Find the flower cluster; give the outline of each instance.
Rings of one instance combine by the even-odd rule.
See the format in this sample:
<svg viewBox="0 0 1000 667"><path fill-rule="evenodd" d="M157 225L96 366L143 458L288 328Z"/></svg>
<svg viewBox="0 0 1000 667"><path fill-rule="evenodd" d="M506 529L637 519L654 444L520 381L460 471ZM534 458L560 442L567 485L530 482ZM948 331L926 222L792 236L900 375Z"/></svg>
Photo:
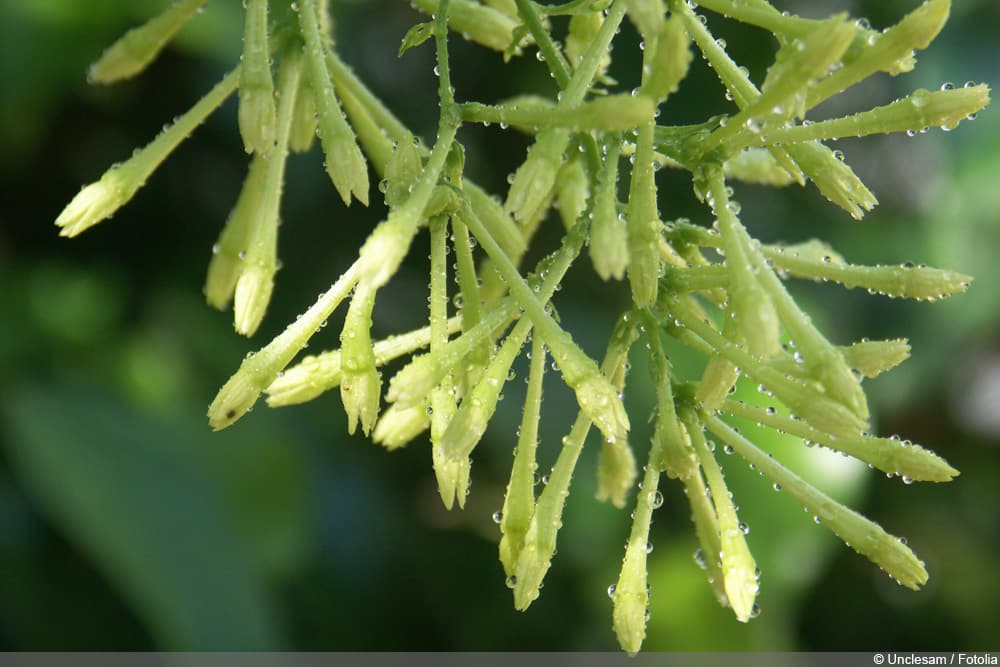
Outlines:
<svg viewBox="0 0 1000 667"><path fill-rule="evenodd" d="M352 433L357 427L390 450L429 434L432 462L444 505L465 504L472 454L487 428L515 361L530 343L528 389L500 523L500 559L518 610L535 600L553 557L572 476L592 425L600 432L599 497L624 508L639 476L624 401L630 348L643 339L657 396L654 434L645 456L620 577L611 589L614 629L624 650L636 652L644 639L648 614L647 555L651 513L661 504L660 473L684 486L713 592L742 622L754 617L759 574L716 454L716 443L744 458L851 546L905 586L916 589L928 579L923 565L904 542L812 487L740 434L729 418L747 419L857 458L903 481L947 481L957 474L943 459L909 441L872 436L863 381L895 367L910 354L906 340L830 343L784 286L789 277L832 282L889 296L934 301L967 289L970 277L921 265L863 266L852 264L823 242L765 246L748 233L728 182L738 180L777 186L812 182L822 195L859 220L877 201L828 140L879 133L951 129L989 103L986 85L942 85L851 116L810 122L810 109L877 72L908 72L948 18L950 0L928 0L883 32L841 13L820 21L781 13L766 0L575 0L548 5L530 0L416 0L413 5L433 17L407 32L399 55L431 38L436 49L440 115L436 141L425 147L355 76L334 48L332 19L325 0L247 0L241 64L156 139L77 194L55 223L70 237L109 217L132 197L170 152L231 95L239 92L238 127L251 160L244 186L213 250L204 292L210 305L222 309L232 302L236 331L251 336L265 315L277 269L277 229L288 154L309 151L318 135L329 177L346 205L369 202L369 164L389 211L333 285L268 345L249 355L213 400L207 415L212 429L228 428L265 393L270 407L302 403L338 387ZM557 86L550 98L523 96L498 105L457 101L450 81L449 30L513 59L535 50ZM585 248L601 280L627 280L632 294L599 362L587 356L557 320L551 303L563 277ZM375 301L425 227L431 240L428 326L373 342L370 321ZM463 123L494 123L535 137L502 203L464 177L465 153L455 134ZM164 13L125 35L89 70L92 82L107 83L139 73L207 0L178 0ZM536 455L542 388L547 357L576 396L580 411L536 496ZM698 52L722 82L733 111L694 125L668 125L671 98ZM769 31L779 46L762 82L754 83L712 34L700 8ZM657 196L656 173L662 166L688 171L711 222L705 226L670 218ZM614 43L624 20L631 20L643 41L641 86L623 93L608 73ZM537 230L557 207L565 232L560 249L530 268L520 264ZM343 301L349 302L338 349L291 362ZM700 377L675 375L663 343L668 336L706 358ZM748 404L729 397L741 375L758 384L771 405ZM380 366L409 354L413 358L384 385ZM456 292L450 293L448 255L453 248ZM551 27L565 22L565 44L554 42Z"/></svg>

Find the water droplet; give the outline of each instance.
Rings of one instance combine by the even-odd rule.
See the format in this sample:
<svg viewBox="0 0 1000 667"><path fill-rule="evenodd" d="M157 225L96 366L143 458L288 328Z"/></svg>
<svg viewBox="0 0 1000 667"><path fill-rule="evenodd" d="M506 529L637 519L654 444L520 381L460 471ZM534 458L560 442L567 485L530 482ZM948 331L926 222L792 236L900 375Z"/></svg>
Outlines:
<svg viewBox="0 0 1000 667"><path fill-rule="evenodd" d="M657 509L662 506L664 498L662 493L660 491L656 491L652 498L651 505L652 509Z"/></svg>
<svg viewBox="0 0 1000 667"><path fill-rule="evenodd" d="M615 594L616 590L616 584L612 584L608 586L607 590L607 594L609 598L613 598Z"/></svg>
<svg viewBox="0 0 1000 667"><path fill-rule="evenodd" d="M498 510L493 513L492 518L495 524L500 524L503 519L503 515L502 511Z"/></svg>
<svg viewBox="0 0 1000 667"><path fill-rule="evenodd" d="M515 575L511 575L506 578L506 586L510 589L514 589L517 583L517 578Z"/></svg>

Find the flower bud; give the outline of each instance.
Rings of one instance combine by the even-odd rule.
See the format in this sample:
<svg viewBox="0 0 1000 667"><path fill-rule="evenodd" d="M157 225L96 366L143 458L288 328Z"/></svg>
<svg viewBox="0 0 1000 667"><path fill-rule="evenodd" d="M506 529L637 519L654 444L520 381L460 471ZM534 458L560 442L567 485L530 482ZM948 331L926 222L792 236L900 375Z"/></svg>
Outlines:
<svg viewBox="0 0 1000 667"><path fill-rule="evenodd" d="M106 84L133 77L142 72L157 56L189 19L203 7L208 0L179 0L164 11L141 26L131 30L104 51L101 57L88 69L88 82Z"/></svg>
<svg viewBox="0 0 1000 667"><path fill-rule="evenodd" d="M504 208L506 212L512 214L515 220L522 224L532 221L536 218L552 193L556 177L564 160L564 153L569 140L569 131L561 128L552 128L539 133L534 144L529 150L525 160L515 173Z"/></svg>
<svg viewBox="0 0 1000 667"><path fill-rule="evenodd" d="M234 329L242 335L249 336L255 333L266 312L273 289L274 266L262 265L254 263L245 267L240 275L235 288L234 305Z"/></svg>
<svg viewBox="0 0 1000 667"><path fill-rule="evenodd" d="M392 404L383 412L376 425L372 434L372 439L390 450L397 449L407 444L429 428L430 422L426 406L418 405L402 408L396 404Z"/></svg>
<svg viewBox="0 0 1000 667"><path fill-rule="evenodd" d="M655 47L655 51L648 63L644 63L644 76L640 91L645 95L660 103L677 90L679 84L686 76L693 57L690 47L690 40L684 27L682 18L676 14L669 19L662 21Z"/></svg>
<svg viewBox="0 0 1000 667"><path fill-rule="evenodd" d="M364 284L359 284L352 299L341 335L341 396L347 416L348 433L353 434L360 419L362 430L367 436L377 421L381 392L381 384L370 335L371 317L377 291Z"/></svg>
<svg viewBox="0 0 1000 667"><path fill-rule="evenodd" d="M113 166L98 181L83 188L66 207L56 220L61 236L73 237L111 216L133 196L148 178L182 141L232 94L238 82L238 70L230 73L207 94L146 146L134 152L128 160Z"/></svg>
<svg viewBox="0 0 1000 667"><path fill-rule="evenodd" d="M264 188L267 163L265 159L258 155L253 158L236 203L213 249L212 257L209 264L204 291L208 304L222 311L231 300L244 265L246 252L259 208Z"/></svg>
<svg viewBox="0 0 1000 667"><path fill-rule="evenodd" d="M620 509L624 507L628 495L635 483L637 472L635 457L627 441L623 439L610 443L606 441L601 444L597 473L598 479L597 500L602 501L610 501L613 506Z"/></svg>
<svg viewBox="0 0 1000 667"><path fill-rule="evenodd" d="M268 153L274 145L277 121L277 116L268 42L268 0L246 0L245 9L244 39L240 81L238 118L240 131L247 152Z"/></svg>
<svg viewBox="0 0 1000 667"><path fill-rule="evenodd" d="M612 140L607 146L607 152L603 159L599 179L595 189L593 209L593 221L591 225L589 250L595 269L600 277L606 281L613 277L618 281L623 277L629 260L628 239L624 216L619 214L617 192L618 168L620 141Z"/></svg>

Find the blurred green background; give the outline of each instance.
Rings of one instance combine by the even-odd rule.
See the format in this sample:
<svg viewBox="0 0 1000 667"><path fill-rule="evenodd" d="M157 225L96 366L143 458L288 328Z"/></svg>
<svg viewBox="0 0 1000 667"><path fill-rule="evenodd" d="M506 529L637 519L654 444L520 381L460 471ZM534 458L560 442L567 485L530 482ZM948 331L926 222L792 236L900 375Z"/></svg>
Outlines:
<svg viewBox="0 0 1000 667"><path fill-rule="evenodd" d="M313 152L289 162L275 303L254 340L234 335L230 316L205 307L200 290L211 247L238 191L246 165L231 101L168 161L126 209L73 242L60 239L52 222L74 193L192 104L239 57L240 2L212 1L142 78L110 88L88 88L84 69L120 33L168 3L109 0L0 0L0 322L0 650L160 649L433 650L616 650L605 587L616 580L629 514L594 501L595 440L586 449L566 512L557 558L540 599L525 613L515 613L496 555L498 531L490 516L501 504L523 389L523 366L477 454L467 509L448 513L440 507L425 439L393 454L349 436L336 392L307 405L275 411L260 407L226 432L210 433L203 413L211 398L246 353L264 344L340 274L384 209L343 208ZM763 573L759 618L744 626L716 604L692 557L695 545L683 494L669 482L652 533L650 650L996 649L1000 607L998 481L1000 477L1000 273L1000 116L992 108L950 134L880 137L838 144L882 202L863 224L854 224L809 187L783 191L737 186L746 222L763 241L827 238L850 260L869 263L914 260L976 275L969 293L940 304L903 303L825 286L794 284L795 293L834 341L907 336L915 358L869 386L878 430L931 446L964 473L954 484L906 486L846 460L762 433L757 439L810 479L902 536L925 559L932 578L921 594L899 588L734 458L723 461ZM371 86L414 130L430 140L436 119L430 47L394 58L400 38L418 18L405 2L335 2L339 50ZM818 111L832 116L883 103L915 88L998 79L1000 5L990 0L963 0L913 74L876 77ZM550 79L531 55L505 69L497 55L454 39L459 98L492 101L526 89L552 95ZM599 354L628 288L598 283L587 261L580 261L556 300L563 320L592 355ZM380 336L417 326L425 319L426 239L420 237L400 274L379 297L374 332ZM464 128L470 174L493 192L502 192L528 141L493 128ZM701 61L663 112L661 122L692 122L726 110L721 88ZM712 18L711 26L759 82L774 48L765 34ZM541 464L552 462L572 411L572 398L551 373L543 412ZM815 17L843 8L884 28L916 2L809 2L775 3ZM638 455L643 459L653 401L644 356L636 351L628 394ZM664 215L707 221L684 174L660 172ZM629 26L622 33L613 73L630 89L638 69L636 39ZM536 256L558 243L558 223L544 226ZM679 372L695 373L701 360L672 349ZM310 347L337 347L336 321Z"/></svg>

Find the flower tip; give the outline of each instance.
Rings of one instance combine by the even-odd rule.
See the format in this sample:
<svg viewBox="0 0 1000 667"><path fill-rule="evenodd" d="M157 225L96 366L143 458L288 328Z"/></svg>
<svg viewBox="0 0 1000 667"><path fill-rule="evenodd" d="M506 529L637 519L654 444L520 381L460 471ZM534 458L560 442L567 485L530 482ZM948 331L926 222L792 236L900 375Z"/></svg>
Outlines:
<svg viewBox="0 0 1000 667"><path fill-rule="evenodd" d="M93 226L112 216L131 196L117 170L113 168L103 175L101 179L84 187L71 201L58 216L54 224L61 228L59 236L74 237Z"/></svg>
<svg viewBox="0 0 1000 667"><path fill-rule="evenodd" d="M274 145L275 141L277 121L277 112L274 98L273 89L266 86L250 85L241 82L238 113L238 124L246 152L266 155Z"/></svg>
<svg viewBox="0 0 1000 667"><path fill-rule="evenodd" d="M227 428L250 410L261 393L259 386L253 381L249 374L241 367L226 383L219 391L209 408L207 414L210 426L213 430L217 431Z"/></svg>
<svg viewBox="0 0 1000 667"><path fill-rule="evenodd" d="M586 380L575 388L578 403L581 409L601 431L607 441L613 443L625 440L630 427L629 420L622 401L614 387L601 375Z"/></svg>
<svg viewBox="0 0 1000 667"><path fill-rule="evenodd" d="M323 383L316 381L315 370L304 362L279 375L265 390L267 396L266 400L269 407L281 407L308 402L321 394L326 387Z"/></svg>
<svg viewBox="0 0 1000 667"><path fill-rule="evenodd" d="M426 408L422 405L417 405L401 409L398 404L392 404L382 415L375 426L372 436L373 441L384 446L387 450L395 450L410 442L429 427L429 419Z"/></svg>
<svg viewBox="0 0 1000 667"><path fill-rule="evenodd" d="M242 273L236 284L234 302L234 329L243 336L252 336L259 326L265 314L273 289L273 272L264 267L250 266Z"/></svg>
<svg viewBox="0 0 1000 667"><path fill-rule="evenodd" d="M369 199L369 182L367 166L365 159L353 137L346 135L330 144L328 149L325 162L328 174L336 189L346 205L350 207L352 196L367 207Z"/></svg>
<svg viewBox="0 0 1000 667"><path fill-rule="evenodd" d="M341 381L341 395L348 421L348 432L353 435L359 422L363 433L368 436L374 427L378 417L379 406L381 394L381 381L379 373L374 367L368 371L352 374L345 374Z"/></svg>

